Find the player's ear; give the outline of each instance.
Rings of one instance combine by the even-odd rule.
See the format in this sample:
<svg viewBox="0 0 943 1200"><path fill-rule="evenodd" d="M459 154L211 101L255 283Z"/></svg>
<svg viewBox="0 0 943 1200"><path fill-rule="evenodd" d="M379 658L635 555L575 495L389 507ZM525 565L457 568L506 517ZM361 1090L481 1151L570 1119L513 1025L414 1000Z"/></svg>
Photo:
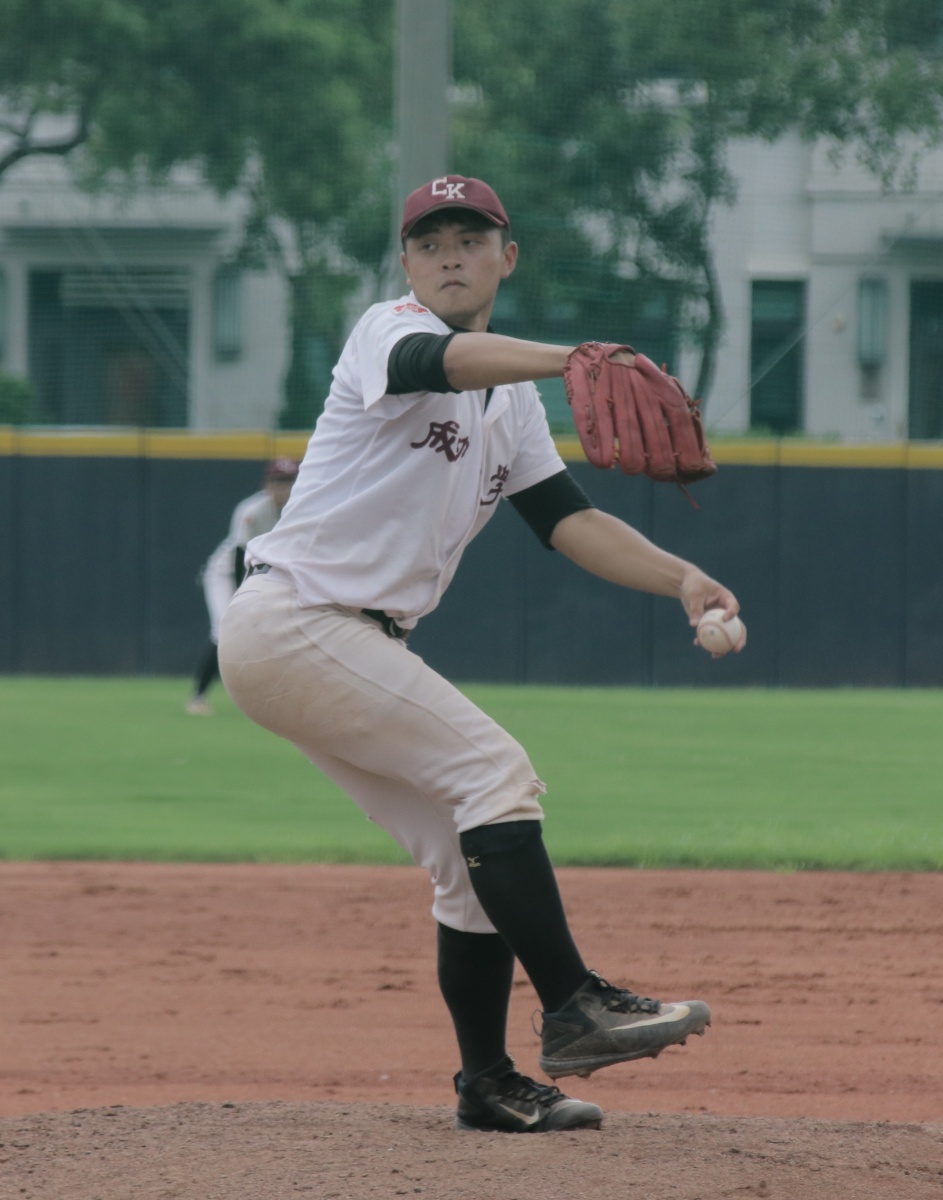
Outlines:
<svg viewBox="0 0 943 1200"><path fill-rule="evenodd" d="M407 265L407 257L405 252L401 252L400 256L400 260L406 276L407 282L411 285L411 281Z"/></svg>
<svg viewBox="0 0 943 1200"><path fill-rule="evenodd" d="M511 241L505 246L503 251L504 259L502 273L502 278L507 278L514 271L517 261L519 248L516 242Z"/></svg>

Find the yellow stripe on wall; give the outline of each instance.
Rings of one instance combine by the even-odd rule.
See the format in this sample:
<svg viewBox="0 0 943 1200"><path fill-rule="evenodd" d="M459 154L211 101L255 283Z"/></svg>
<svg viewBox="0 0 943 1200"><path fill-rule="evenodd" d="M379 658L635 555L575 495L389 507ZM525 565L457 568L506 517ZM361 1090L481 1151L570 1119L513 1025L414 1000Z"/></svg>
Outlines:
<svg viewBox="0 0 943 1200"><path fill-rule="evenodd" d="M712 439L710 443L712 457L719 466L726 465L895 468L943 469L943 443L931 442L879 444L849 444L802 442L790 439L766 440ZM565 461L586 461L578 439L557 439L558 450Z"/></svg>
<svg viewBox="0 0 943 1200"><path fill-rule="evenodd" d="M306 451L308 435L267 434L262 432L207 434L190 434L185 431L150 431L147 442L147 456L151 458L170 459L188 459L201 458L263 461L274 458L285 457L300 460Z"/></svg>
<svg viewBox="0 0 943 1200"><path fill-rule="evenodd" d="M18 455L36 457L142 457L147 435L134 432L98 432L64 433L60 431L32 430L24 431L17 428L5 427L0 432L0 453L12 456Z"/></svg>
<svg viewBox="0 0 943 1200"><path fill-rule="evenodd" d="M0 455L42 457L128 457L162 459L266 460L279 457L302 458L307 445L308 434L272 434L260 431L209 433L191 433L185 430L54 430L0 426Z"/></svg>
<svg viewBox="0 0 943 1200"><path fill-rule="evenodd" d="M310 434L256 431L192 432L186 430L122 429L73 429L0 426L0 455L40 457L127 457L174 460L189 459L244 460L264 461L275 457L303 458ZM943 469L943 442L911 442L884 444L820 443L789 439L729 439L711 439L711 451L718 466L727 465ZM577 436L555 438L560 457L569 462L586 461Z"/></svg>

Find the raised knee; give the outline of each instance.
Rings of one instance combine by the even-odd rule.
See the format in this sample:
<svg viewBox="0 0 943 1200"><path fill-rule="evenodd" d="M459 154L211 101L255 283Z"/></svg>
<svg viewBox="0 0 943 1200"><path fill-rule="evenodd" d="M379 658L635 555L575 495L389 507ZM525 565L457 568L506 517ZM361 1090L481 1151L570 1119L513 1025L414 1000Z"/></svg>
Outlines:
<svg viewBox="0 0 943 1200"><path fill-rule="evenodd" d="M540 820L534 819L523 820L482 825L460 833L461 851L466 858L510 852L542 839L542 825Z"/></svg>

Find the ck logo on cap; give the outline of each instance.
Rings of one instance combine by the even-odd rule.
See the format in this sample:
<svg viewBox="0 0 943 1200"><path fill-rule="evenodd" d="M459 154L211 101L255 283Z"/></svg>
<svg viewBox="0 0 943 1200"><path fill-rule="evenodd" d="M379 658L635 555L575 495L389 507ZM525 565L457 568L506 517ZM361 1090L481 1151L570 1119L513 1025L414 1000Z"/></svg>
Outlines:
<svg viewBox="0 0 943 1200"><path fill-rule="evenodd" d="M442 196L450 200L460 200L464 199L464 181L456 183L450 183L446 177L442 177L433 181L431 187L431 193L435 196Z"/></svg>

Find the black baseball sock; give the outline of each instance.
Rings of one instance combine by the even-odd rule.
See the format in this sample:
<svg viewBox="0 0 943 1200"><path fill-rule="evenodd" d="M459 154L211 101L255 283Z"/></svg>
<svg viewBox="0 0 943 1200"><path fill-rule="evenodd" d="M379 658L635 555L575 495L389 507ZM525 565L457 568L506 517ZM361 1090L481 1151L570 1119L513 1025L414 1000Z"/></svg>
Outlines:
<svg viewBox="0 0 943 1200"><path fill-rule="evenodd" d="M451 1015L459 1046L463 1074L469 1078L494 1065L506 1055L507 1016L514 969L514 954L498 934L466 933L438 924L438 979L441 992Z"/></svg>
<svg viewBox="0 0 943 1200"><path fill-rule="evenodd" d="M200 664L196 678L195 694L200 696L204 695L212 683L219 678L218 653L218 646L214 643L210 643Z"/></svg>
<svg viewBox="0 0 943 1200"><path fill-rule="evenodd" d="M588 972L570 932L551 862L544 846L540 822L535 819L480 826L459 835L474 891L488 917L519 959L539 995L544 1011L557 1011L585 980Z"/></svg>

